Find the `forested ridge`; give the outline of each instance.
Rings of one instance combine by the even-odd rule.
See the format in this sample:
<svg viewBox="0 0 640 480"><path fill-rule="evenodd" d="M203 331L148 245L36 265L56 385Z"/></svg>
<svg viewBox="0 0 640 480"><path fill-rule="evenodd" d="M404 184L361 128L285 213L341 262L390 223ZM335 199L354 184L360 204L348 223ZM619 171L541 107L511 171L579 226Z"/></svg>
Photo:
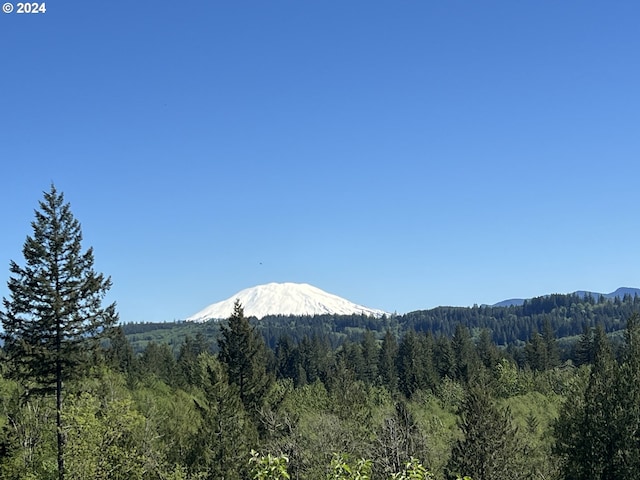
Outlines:
<svg viewBox="0 0 640 480"><path fill-rule="evenodd" d="M598 298L574 294L554 294L525 300L522 306L507 306L440 307L378 318L361 315L269 316L254 322L256 328L260 331L269 347L274 349L280 337L285 336L299 343L304 337L325 336L334 349L345 340L359 341L365 331L372 331L379 340L388 329L399 338L409 330L451 337L458 325L466 326L475 337L483 330L487 330L493 342L502 347L525 345L534 332L541 332L547 322L565 350L583 333L584 329L601 325L610 334L624 330L628 317L640 310L640 297L628 295L608 299L602 296ZM148 341L167 343L176 350L187 335L202 334L214 343L219 327L218 322L210 321L205 323L179 322L153 323L130 323L122 325L123 330L137 351L141 351Z"/></svg>
<svg viewBox="0 0 640 480"><path fill-rule="evenodd" d="M553 295L530 300L519 307L446 307L377 319L363 316L272 317L258 320L247 318L239 301L228 319L219 322L118 325L114 304L102 308L101 301L112 282L93 268L93 249L82 251L80 226L53 185L42 201L23 250L24 263L10 262L9 291L0 311L3 344L0 354L0 479L134 479L143 480L232 479L471 479L479 480L526 479L595 480L637 478L640 473L640 320L637 296L611 300L573 295Z"/></svg>

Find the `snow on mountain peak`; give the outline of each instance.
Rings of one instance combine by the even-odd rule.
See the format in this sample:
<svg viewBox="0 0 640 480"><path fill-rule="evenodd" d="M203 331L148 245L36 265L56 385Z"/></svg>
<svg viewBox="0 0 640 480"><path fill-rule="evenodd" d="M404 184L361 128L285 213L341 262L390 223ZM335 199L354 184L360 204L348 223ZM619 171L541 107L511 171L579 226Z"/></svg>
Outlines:
<svg viewBox="0 0 640 480"><path fill-rule="evenodd" d="M260 318L270 315L318 315L325 314L342 315L361 314L379 317L386 313L382 310L372 309L356 304L308 284L288 283L271 283L242 290L228 299L211 305L186 319L188 321L205 321L211 319L225 319L231 316L235 301L239 300L247 317L254 316Z"/></svg>

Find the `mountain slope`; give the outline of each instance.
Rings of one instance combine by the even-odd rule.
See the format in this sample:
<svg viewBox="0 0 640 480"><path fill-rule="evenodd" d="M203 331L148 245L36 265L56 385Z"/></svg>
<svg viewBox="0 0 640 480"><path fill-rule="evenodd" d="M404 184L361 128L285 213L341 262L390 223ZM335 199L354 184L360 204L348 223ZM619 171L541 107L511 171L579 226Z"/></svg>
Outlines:
<svg viewBox="0 0 640 480"><path fill-rule="evenodd" d="M324 314L341 315L363 314L378 317L386 313L381 310L373 309L358 305L340 297L326 292L309 284L285 283L270 283L265 285L261 285L243 290L226 300L212 304L186 319L188 321L205 321L211 319L225 319L231 315L235 301L239 300L244 309L245 316L261 318L270 315L320 315Z"/></svg>
<svg viewBox="0 0 640 480"><path fill-rule="evenodd" d="M596 300L602 295L604 298L611 299L618 297L622 299L626 293L631 296L640 295L640 289L636 288L620 287L613 292L605 294L581 290L572 293L582 298L590 294ZM491 306L498 307L519 306L523 305L525 299L516 298L501 301Z"/></svg>

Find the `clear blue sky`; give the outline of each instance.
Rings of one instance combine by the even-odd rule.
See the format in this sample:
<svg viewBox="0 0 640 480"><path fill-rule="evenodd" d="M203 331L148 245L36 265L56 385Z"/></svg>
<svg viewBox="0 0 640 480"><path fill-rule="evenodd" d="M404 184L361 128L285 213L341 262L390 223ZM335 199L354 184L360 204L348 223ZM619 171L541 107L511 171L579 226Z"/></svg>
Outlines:
<svg viewBox="0 0 640 480"><path fill-rule="evenodd" d="M21 249L38 202L52 181L62 190L83 227L84 245L95 247L96 268L113 278L110 299L117 301L122 321L163 321L183 318L244 288L273 281L306 282L358 303L399 313L442 305L468 305L581 289L609 292L620 286L640 287L639 208L640 148L640 3L636 1L300 1L96 2L52 0L42 15L0 14L0 166L0 273L1 296L8 296L9 260L22 261Z"/></svg>

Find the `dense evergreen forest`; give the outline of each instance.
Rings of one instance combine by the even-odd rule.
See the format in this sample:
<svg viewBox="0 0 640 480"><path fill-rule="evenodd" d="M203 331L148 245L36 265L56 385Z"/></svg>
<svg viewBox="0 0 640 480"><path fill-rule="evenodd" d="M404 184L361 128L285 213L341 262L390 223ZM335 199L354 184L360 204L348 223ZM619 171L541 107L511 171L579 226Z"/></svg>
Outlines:
<svg viewBox="0 0 640 480"><path fill-rule="evenodd" d="M619 340L612 341L601 324L594 328L584 325L566 358L562 359L550 318L521 345L496 345L489 330L457 324L450 335L413 329L383 318L384 334L370 328L372 319L334 319L330 334L319 328L300 338L282 333L270 349L257 321L245 318L240 304L229 320L216 324L213 342L201 331L186 335L177 349L152 340L137 354L124 332L141 326L115 327L91 358L92 366L85 376L68 382L64 415L66 478L196 479L201 478L289 478L305 479L358 478L450 478L467 475L474 479L534 478L539 479L625 478L639 472L640 441L631 426L640 424L640 361L640 327L633 313L628 317ZM1 478L56 478L55 445L55 402L52 397L31 395L26 384L4 377L0 385L2 399ZM602 302L577 303L583 310L605 308ZM635 299L626 299L618 303L632 307Z"/></svg>
<svg viewBox="0 0 640 480"><path fill-rule="evenodd" d="M600 480L638 478L640 471L640 320L637 297L611 300L558 294L530 300L520 307L441 308L379 319L361 316L248 319L238 302L228 319L220 322L118 325L115 305L100 305L111 280L93 270L93 250L82 252L80 226L53 185L42 201L23 249L25 264L10 263L9 295L0 311L3 344L0 353L0 479L131 479L135 480L260 479L340 480L345 479L461 479L488 480L519 479Z"/></svg>

